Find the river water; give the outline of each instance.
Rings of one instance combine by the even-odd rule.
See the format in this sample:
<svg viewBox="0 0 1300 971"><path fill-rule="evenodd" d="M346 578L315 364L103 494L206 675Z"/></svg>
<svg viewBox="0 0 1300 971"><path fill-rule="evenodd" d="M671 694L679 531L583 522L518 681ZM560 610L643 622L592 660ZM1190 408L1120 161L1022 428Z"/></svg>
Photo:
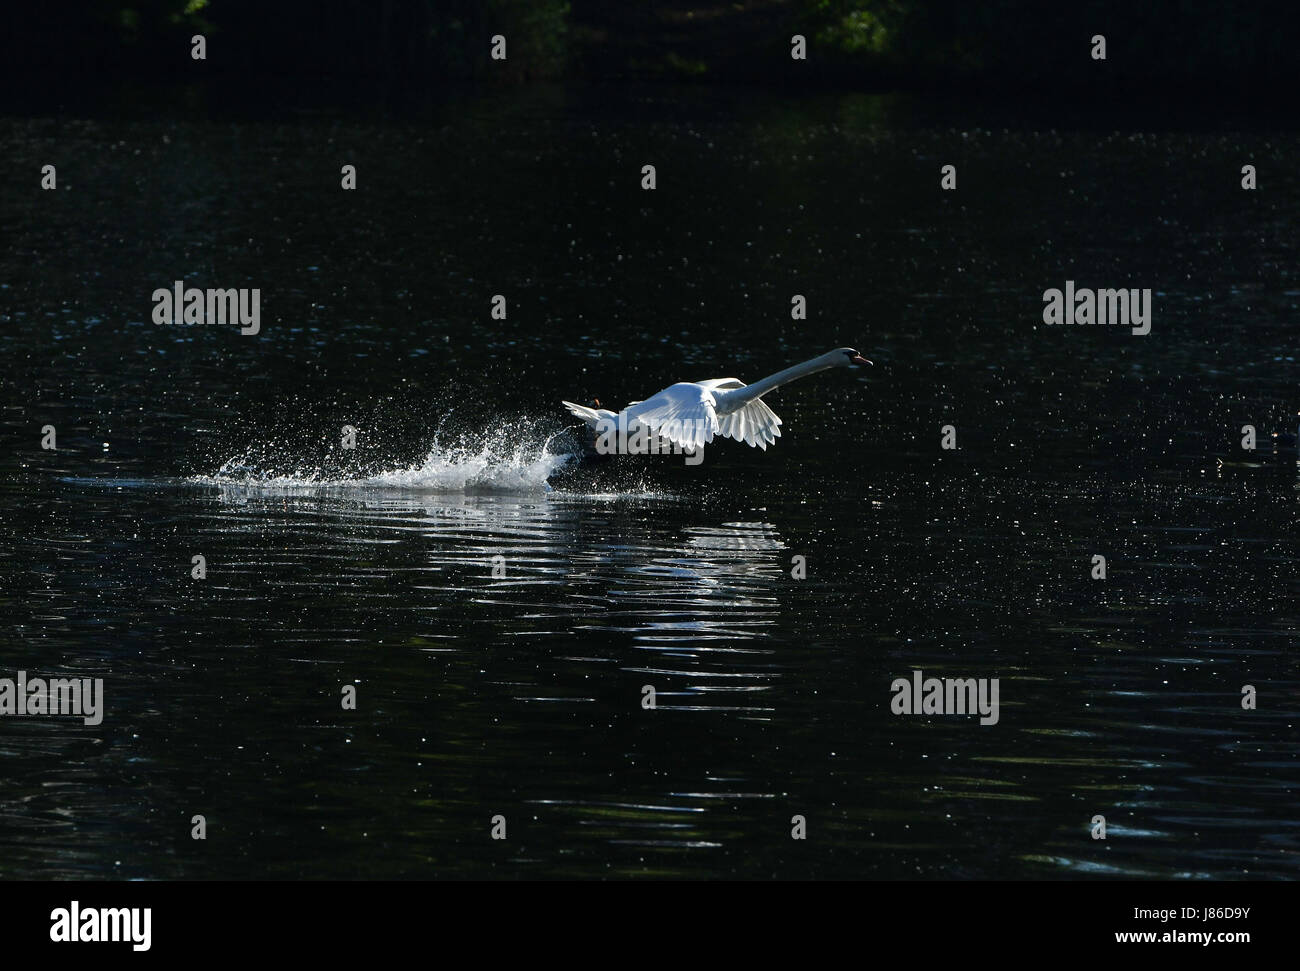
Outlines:
<svg viewBox="0 0 1300 971"><path fill-rule="evenodd" d="M0 453L0 673L104 679L104 720L0 717L0 877L13 878L721 877L726 878L1293 878L1300 874L1297 624L1297 240L1300 141L1293 129L1196 127L1147 117L1123 125L992 116L980 124L885 97L540 85L451 96L411 110L223 109L219 99L8 114L0 123L11 182L0 200L0 424L7 447ZM839 345L857 347L876 367L822 373L771 395L785 435L768 451L715 443L697 467L664 455L575 466L564 399L620 406L682 379L760 377ZM150 294L174 283L261 289L261 330L154 325ZM1152 290L1152 330L1044 325L1043 291L1075 285ZM999 679L1000 717L894 715L892 681L923 676ZM38 190L44 164L56 165L58 190ZM358 189L340 189L342 165L356 165ZM1243 164L1257 166L1259 189L1241 189ZM956 166L957 190L939 189L944 164ZM791 319L792 295L807 297L808 319Z"/></svg>

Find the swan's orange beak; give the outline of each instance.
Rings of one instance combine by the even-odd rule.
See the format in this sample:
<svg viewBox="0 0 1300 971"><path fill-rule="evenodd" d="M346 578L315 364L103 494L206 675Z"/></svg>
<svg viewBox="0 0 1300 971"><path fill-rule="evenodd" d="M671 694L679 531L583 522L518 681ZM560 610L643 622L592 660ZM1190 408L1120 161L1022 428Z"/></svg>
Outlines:
<svg viewBox="0 0 1300 971"><path fill-rule="evenodd" d="M873 362L858 354L850 358L850 363L856 365L873 365Z"/></svg>

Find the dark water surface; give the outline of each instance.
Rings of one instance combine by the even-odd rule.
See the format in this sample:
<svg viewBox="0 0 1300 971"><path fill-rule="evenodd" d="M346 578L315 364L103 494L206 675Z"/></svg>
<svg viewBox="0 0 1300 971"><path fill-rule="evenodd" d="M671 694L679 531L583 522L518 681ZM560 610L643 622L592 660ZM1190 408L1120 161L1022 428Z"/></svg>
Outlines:
<svg viewBox="0 0 1300 971"><path fill-rule="evenodd" d="M247 121L208 111L0 118L10 180L0 196L1 674L103 677L108 715L97 728L66 719L0 718L0 877L268 877L1294 877L1300 874L1297 624L1297 307L1300 138L1292 131L1182 131L1031 122L964 128L877 98L592 88L499 91L388 119L298 110ZM765 453L724 442L691 469L678 458L622 459L598 469L562 467L570 422L560 398L620 405L680 380L734 375L750 381L838 345L857 346L877 367L815 376L771 396L786 436ZM261 287L262 333L153 325L151 292L180 278L193 287ZM1066 285L1153 289L1152 333L1043 325L1042 291ZM928 676L1000 678L1001 720L891 715L890 682L919 668ZM41 165L57 165L59 190L37 190ZM957 165L958 191L939 191L939 166ZM340 191L339 167L357 165L359 190ZM791 295L808 296L809 320L790 320ZM337 447L343 424L361 430L356 451ZM1239 188L1244 163L1258 167L1260 190ZM356 685L359 710L341 710L341 685ZM207 842L189 838L193 814L208 818ZM957 427L958 451L939 449L944 424ZM639 189L643 164L657 166L656 191ZM1242 425L1258 429L1259 449L1241 450ZM794 814L807 817L808 840L789 838ZM509 299L506 321L488 316L496 293ZM58 451L39 448L45 424L56 426ZM1091 580L1093 554L1107 557L1108 579ZM1107 840L1089 838L1093 815L1107 817ZM495 814L507 818L508 840L489 839ZM190 579L193 555L207 557L208 579ZM1258 709L1240 707L1245 684L1258 688Z"/></svg>

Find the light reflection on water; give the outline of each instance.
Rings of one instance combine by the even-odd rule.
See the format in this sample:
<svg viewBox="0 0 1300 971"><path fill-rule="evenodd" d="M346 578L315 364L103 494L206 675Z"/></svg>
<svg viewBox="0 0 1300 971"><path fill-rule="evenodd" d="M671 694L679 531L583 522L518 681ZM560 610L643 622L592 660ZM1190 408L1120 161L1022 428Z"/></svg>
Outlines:
<svg viewBox="0 0 1300 971"><path fill-rule="evenodd" d="M33 786L9 804L4 823L29 837L13 854L10 872L227 874L302 875L324 872L284 846L309 846L330 872L466 875L477 873L757 873L750 858L769 853L784 873L918 875L993 869L1009 845L1063 846L1086 837L1086 819L1073 830L1059 819L1080 800L1108 806L1112 845L1142 847L1105 864L1070 852L1018 854L1028 874L1061 867L1076 872L1169 875L1191 833L1222 842L1202 859L1219 876L1272 852L1271 873L1296 846L1296 827L1259 807L1289 805L1294 742L1284 740L1285 712L1256 711L1253 729L1225 714L1234 698L1221 668L1261 662L1249 631L1187 628L1182 653L1120 637L1108 617L1062 625L1052 609L993 627L1042 577L1028 567L957 595L949 573L920 577L912 559L879 584L914 605L864 598L854 570L896 571L879 554L911 543L924 493L907 480L876 487L875 518L849 541L819 546L838 574L813 583L789 577L792 546L774 520L798 534L814 527L798 494L764 496L770 521L663 489L653 494L431 494L394 489L66 479L49 499L129 542L103 553L78 534L40 543L40 555L64 566L43 575L47 608L33 610L6 654L37 668L20 646L41 630L40 668L94 672L108 679L112 730L11 721L4 753ZM887 715L888 681L912 669L1002 678L1003 720L995 734L955 719L902 722ZM126 794L141 784L150 819L198 797L249 843L249 859L197 860L172 848ZM794 866L761 837L812 804L836 851ZM463 842L490 803L533 837L513 852L488 856ZM87 815L137 833L144 850L120 865L75 844ZM946 847L953 827L986 827L993 817L1021 828L977 853ZM1022 489L986 486L967 506L1009 511L1025 501ZM365 718L336 712L338 685L355 682ZM212 572L201 586L185 576L190 548L203 548ZM941 634L922 639L907 610L930 610ZM89 576L115 575L88 603ZM655 686L655 709L640 708L644 685ZM1170 508L1222 498L1173 496ZM948 536L951 550L984 536ZM231 779L229 793L212 790L211 778ZM494 555L504 556L505 576L492 576ZM970 649L986 633L991 652Z"/></svg>

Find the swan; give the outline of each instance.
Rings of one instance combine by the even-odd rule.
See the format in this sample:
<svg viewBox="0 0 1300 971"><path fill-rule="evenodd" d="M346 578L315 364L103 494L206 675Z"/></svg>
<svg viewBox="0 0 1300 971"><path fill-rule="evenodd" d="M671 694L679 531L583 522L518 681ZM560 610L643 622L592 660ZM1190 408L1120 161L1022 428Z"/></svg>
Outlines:
<svg viewBox="0 0 1300 971"><path fill-rule="evenodd" d="M676 383L645 400L631 403L618 413L599 407L598 399L589 407L566 401L561 402L569 411L597 433L616 428L636 429L641 428L686 451L693 452L719 435L765 450L779 437L782 421L762 399L766 394L797 379L832 368L873 364L853 348L838 348L747 385L735 378L725 378Z"/></svg>

